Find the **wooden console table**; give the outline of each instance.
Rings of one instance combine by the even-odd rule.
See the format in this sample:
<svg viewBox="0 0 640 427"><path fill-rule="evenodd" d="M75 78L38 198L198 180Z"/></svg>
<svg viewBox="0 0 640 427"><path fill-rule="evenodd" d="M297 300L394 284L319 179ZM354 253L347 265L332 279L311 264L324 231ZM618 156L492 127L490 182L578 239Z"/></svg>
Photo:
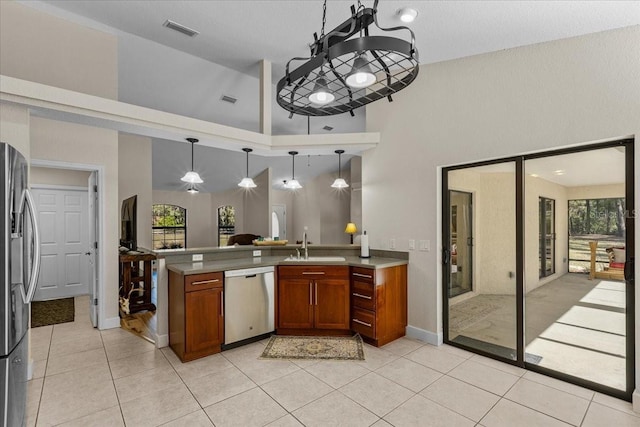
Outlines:
<svg viewBox="0 0 640 427"><path fill-rule="evenodd" d="M133 254L127 252L119 254L120 292L120 297L129 300L129 312L132 313L145 310L152 311L156 310L156 306L151 301L152 273L152 261L156 259L156 255L146 252L141 252ZM123 311L121 303L121 312Z"/></svg>

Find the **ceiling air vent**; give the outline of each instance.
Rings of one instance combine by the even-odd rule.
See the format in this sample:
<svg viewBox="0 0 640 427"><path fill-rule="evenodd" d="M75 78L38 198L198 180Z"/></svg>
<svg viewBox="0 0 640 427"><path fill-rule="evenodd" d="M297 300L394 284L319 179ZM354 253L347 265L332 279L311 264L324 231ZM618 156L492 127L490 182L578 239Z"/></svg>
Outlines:
<svg viewBox="0 0 640 427"><path fill-rule="evenodd" d="M221 98L222 101L227 102L233 104L234 104L237 102L237 98L232 97L227 95L223 95Z"/></svg>
<svg viewBox="0 0 640 427"><path fill-rule="evenodd" d="M179 32L190 37L194 37L199 34L199 32L171 20L166 20L163 25L164 26L171 29Z"/></svg>
<svg viewBox="0 0 640 427"><path fill-rule="evenodd" d="M326 125L322 128L322 129L326 131L332 131L334 128L330 126Z"/></svg>

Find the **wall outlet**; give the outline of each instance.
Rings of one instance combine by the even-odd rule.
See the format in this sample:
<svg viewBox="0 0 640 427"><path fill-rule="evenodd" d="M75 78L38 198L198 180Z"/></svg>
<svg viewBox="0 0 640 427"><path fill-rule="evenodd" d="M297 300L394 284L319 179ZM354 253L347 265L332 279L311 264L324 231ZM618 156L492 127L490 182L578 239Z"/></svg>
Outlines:
<svg viewBox="0 0 640 427"><path fill-rule="evenodd" d="M192 257L192 261L202 261L203 259L203 254L193 254Z"/></svg>
<svg viewBox="0 0 640 427"><path fill-rule="evenodd" d="M253 257L260 257L261 255L261 250L254 250L253 253Z"/></svg>
<svg viewBox="0 0 640 427"><path fill-rule="evenodd" d="M391 249L395 249L396 247L396 240L393 238L392 237L389 241L389 248Z"/></svg>
<svg viewBox="0 0 640 427"><path fill-rule="evenodd" d="M409 239L408 244L409 250L415 250L415 240L413 239Z"/></svg>

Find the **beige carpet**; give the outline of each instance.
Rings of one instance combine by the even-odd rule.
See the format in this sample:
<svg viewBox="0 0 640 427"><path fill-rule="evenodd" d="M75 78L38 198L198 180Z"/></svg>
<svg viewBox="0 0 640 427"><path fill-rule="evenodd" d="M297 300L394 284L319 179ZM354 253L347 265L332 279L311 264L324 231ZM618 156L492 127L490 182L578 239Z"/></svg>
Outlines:
<svg viewBox="0 0 640 427"><path fill-rule="evenodd" d="M277 336L273 335L270 339L264 351L260 357L264 359L311 359L334 360L365 360L364 354L362 340L359 334L352 337L325 337L303 336Z"/></svg>

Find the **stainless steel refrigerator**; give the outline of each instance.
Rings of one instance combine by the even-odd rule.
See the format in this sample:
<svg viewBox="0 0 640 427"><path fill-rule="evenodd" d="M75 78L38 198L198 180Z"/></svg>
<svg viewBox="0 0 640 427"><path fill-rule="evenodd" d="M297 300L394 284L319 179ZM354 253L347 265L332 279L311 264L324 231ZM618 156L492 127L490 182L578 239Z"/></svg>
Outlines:
<svg viewBox="0 0 640 427"><path fill-rule="evenodd" d="M28 360L28 341L27 334L29 323L30 302L36 287L40 261L40 244L33 200L27 187L28 165L26 159L13 147L6 143L0 143L0 243L0 259L2 275L0 283L0 421L4 427L14 427L23 426L26 422L27 372Z"/></svg>

